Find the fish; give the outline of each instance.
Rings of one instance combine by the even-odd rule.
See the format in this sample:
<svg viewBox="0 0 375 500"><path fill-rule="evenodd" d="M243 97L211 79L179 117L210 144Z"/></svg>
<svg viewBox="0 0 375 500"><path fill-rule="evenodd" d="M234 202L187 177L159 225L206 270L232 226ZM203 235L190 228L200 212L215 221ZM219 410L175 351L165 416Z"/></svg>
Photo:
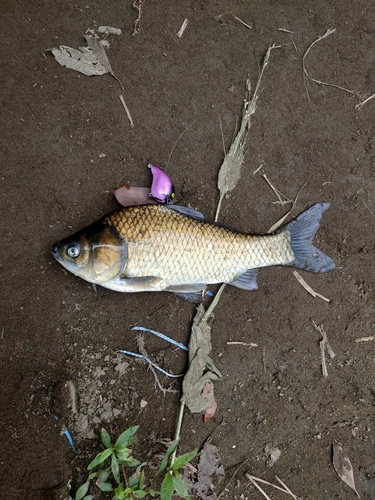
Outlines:
<svg viewBox="0 0 375 500"><path fill-rule="evenodd" d="M203 214L187 207L155 204L128 207L113 211L91 225L52 246L52 255L62 266L75 275L89 282L120 292L152 292L163 291L172 292L192 301L202 300L202 295L208 284L225 283L244 290L258 290L257 273L259 268L271 266L289 266L317 273L327 272L335 268L334 260L315 247L312 242L323 213L328 209L330 203L316 203L274 234L255 235L239 232L206 220Z"/></svg>

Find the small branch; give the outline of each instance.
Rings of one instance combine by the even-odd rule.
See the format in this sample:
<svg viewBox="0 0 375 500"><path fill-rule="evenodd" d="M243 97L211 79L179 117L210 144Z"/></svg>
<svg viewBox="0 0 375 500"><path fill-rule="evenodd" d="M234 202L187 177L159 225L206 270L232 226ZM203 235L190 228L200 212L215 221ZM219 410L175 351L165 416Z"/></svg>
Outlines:
<svg viewBox="0 0 375 500"><path fill-rule="evenodd" d="M134 123L131 116L127 106L122 95L119 96L121 103L122 103L125 110L127 116L129 120L131 128L134 128Z"/></svg>

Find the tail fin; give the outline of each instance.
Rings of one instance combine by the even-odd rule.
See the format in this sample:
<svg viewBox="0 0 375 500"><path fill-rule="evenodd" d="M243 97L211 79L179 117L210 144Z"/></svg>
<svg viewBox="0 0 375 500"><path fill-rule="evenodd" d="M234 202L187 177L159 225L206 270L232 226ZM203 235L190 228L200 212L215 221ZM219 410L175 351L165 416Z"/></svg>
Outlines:
<svg viewBox="0 0 375 500"><path fill-rule="evenodd" d="M319 222L323 214L329 207L330 203L320 203L314 205L288 224L284 230L290 232L291 238L291 245L296 257L294 262L288 265L290 266L306 270L311 272L320 273L329 271L335 268L335 263L331 258L312 245L312 240L319 227Z"/></svg>

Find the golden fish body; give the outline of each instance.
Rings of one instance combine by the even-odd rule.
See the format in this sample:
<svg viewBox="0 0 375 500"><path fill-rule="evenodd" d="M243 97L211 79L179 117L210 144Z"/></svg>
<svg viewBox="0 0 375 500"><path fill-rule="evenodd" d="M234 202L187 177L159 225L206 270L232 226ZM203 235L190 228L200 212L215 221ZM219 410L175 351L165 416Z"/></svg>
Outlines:
<svg viewBox="0 0 375 500"><path fill-rule="evenodd" d="M311 240L319 226L319 220L329 204L316 204L276 234L257 236L241 233L207 222L198 213L182 207L155 205L148 205L124 208L109 214L87 228L60 242L53 247L53 255L65 268L86 280L114 290L126 292L155 291L171 291L193 298L209 284L225 282L248 290L256 289L256 268L275 265L290 265L318 272L327 271L335 267L332 260L313 246Z"/></svg>

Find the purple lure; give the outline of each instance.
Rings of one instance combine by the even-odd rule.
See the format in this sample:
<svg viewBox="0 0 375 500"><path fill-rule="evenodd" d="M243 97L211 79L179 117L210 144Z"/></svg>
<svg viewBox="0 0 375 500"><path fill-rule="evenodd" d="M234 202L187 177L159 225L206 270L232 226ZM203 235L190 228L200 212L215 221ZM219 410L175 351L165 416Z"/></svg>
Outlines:
<svg viewBox="0 0 375 500"><path fill-rule="evenodd" d="M170 178L166 175L164 171L157 167L150 164L148 166L151 170L153 177L150 196L160 203L169 204L175 196L174 187L172 182Z"/></svg>

